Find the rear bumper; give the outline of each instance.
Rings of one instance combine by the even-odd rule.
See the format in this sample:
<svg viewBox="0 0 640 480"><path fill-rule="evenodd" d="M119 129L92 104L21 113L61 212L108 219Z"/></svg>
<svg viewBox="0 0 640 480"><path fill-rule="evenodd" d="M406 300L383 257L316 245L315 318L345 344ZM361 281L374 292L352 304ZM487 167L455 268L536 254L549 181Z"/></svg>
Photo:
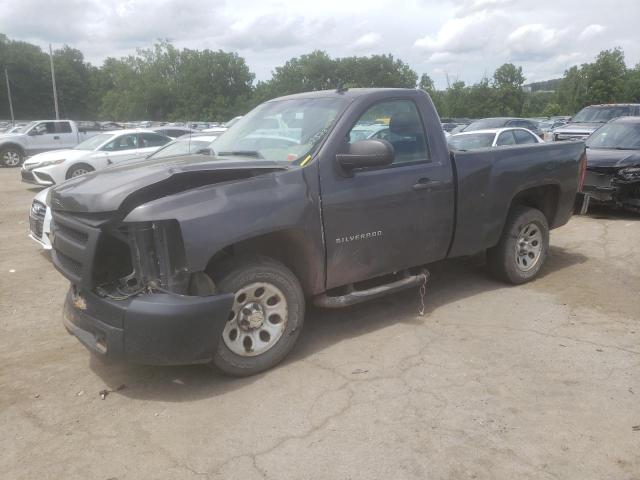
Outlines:
<svg viewBox="0 0 640 480"><path fill-rule="evenodd" d="M212 359L233 302L233 294L225 294L206 297L187 296L159 293L139 295L122 301L103 298L92 293L78 292L72 286L67 295L64 307L63 322L68 332L76 337L88 349L99 356L151 365L173 365L205 363Z"/></svg>

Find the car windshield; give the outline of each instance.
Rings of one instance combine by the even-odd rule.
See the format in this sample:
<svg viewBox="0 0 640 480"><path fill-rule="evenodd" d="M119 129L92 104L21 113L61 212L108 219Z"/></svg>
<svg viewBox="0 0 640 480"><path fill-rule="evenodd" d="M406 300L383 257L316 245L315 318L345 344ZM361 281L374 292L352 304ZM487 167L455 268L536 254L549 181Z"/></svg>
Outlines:
<svg viewBox="0 0 640 480"><path fill-rule="evenodd" d="M35 121L33 121L22 127L18 130L15 132L18 133L24 134L26 133L34 126L41 122Z"/></svg>
<svg viewBox="0 0 640 480"><path fill-rule="evenodd" d="M114 137L114 134L109 134L105 133L95 135L82 142L74 147L74 149L79 150L84 150L91 151L95 150L103 144Z"/></svg>
<svg viewBox="0 0 640 480"><path fill-rule="evenodd" d="M257 107L221 135L216 141L214 148L216 156L234 156L245 158L296 163L305 159L319 143L329 130L337 116L347 104L345 97L321 97L319 98L300 98L267 102Z"/></svg>
<svg viewBox="0 0 640 480"><path fill-rule="evenodd" d="M496 134L490 133L478 133L476 134L460 134L449 137L447 141L450 147L459 150L471 150L491 147Z"/></svg>
<svg viewBox="0 0 640 480"><path fill-rule="evenodd" d="M195 138L190 139L186 138L173 141L150 155L146 158L151 158L155 159L199 153L201 151L208 149L212 142L209 140L199 140Z"/></svg>
<svg viewBox="0 0 640 480"><path fill-rule="evenodd" d="M629 116L631 113L631 106L607 106L603 107L599 106L591 106L583 109L574 116L571 123L605 123L614 118L622 116Z"/></svg>
<svg viewBox="0 0 640 480"><path fill-rule="evenodd" d="M473 122L464 128L465 132L469 131L473 131L494 128L498 128L502 127L506 124L507 120L499 118L488 118L486 119L478 120Z"/></svg>
<svg viewBox="0 0 640 480"><path fill-rule="evenodd" d="M586 142L587 148L600 149L605 149L609 148L629 150L640 150L640 123L611 123L602 126L591 135Z"/></svg>

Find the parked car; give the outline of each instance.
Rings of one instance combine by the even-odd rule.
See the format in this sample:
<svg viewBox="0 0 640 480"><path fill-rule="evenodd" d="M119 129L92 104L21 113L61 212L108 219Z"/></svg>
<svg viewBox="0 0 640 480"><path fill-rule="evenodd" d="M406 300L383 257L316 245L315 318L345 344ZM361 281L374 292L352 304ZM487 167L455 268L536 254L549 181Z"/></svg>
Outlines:
<svg viewBox="0 0 640 480"><path fill-rule="evenodd" d="M21 165L27 157L46 151L70 148L100 132L80 129L75 122L68 120L46 120L31 122L14 133L0 135L0 165L8 167L16 167Z"/></svg>
<svg viewBox="0 0 640 480"><path fill-rule="evenodd" d="M153 131L169 137L173 139L186 135L195 133L195 131L188 128L183 127L167 126L162 126L160 127L151 128Z"/></svg>
<svg viewBox="0 0 640 480"><path fill-rule="evenodd" d="M161 146L171 141L169 137L147 130L119 130L99 134L92 137L78 145L74 149L52 151L36 155L24 162L21 172L22 181L43 186L48 186L60 183L70 178L109 166L120 162L143 158L156 150Z"/></svg>
<svg viewBox="0 0 640 480"><path fill-rule="evenodd" d="M147 159L156 159L180 156L194 154L202 154L211 155L215 152L211 149L213 141L220 135L216 134L199 133L191 135L187 135L180 137L165 145L148 156Z"/></svg>
<svg viewBox="0 0 640 480"><path fill-rule="evenodd" d="M640 115L640 104L606 104L604 105L594 105L586 107L581 110L565 125L555 129L553 133L553 141L559 141L574 139L585 139L603 124L616 117L631 116L636 116Z"/></svg>
<svg viewBox="0 0 640 480"><path fill-rule="evenodd" d="M51 249L50 233L51 219L51 210L47 203L49 188L45 188L37 193L32 202L29 214L29 237L41 245L46 251Z"/></svg>
<svg viewBox="0 0 640 480"><path fill-rule="evenodd" d="M590 201L640 211L640 117L619 117L602 126L591 135L586 141L587 151L587 168L583 191L588 197ZM584 213L588 207L585 204Z"/></svg>
<svg viewBox="0 0 640 480"><path fill-rule="evenodd" d="M519 127L527 129L533 132L537 135L541 135L539 127L539 122L528 119L509 117L494 117L490 118L487 118L474 121L460 131L465 132L498 128L515 127Z"/></svg>
<svg viewBox="0 0 640 480"><path fill-rule="evenodd" d="M509 283L519 284L536 278L548 255L549 231L569 221L585 162L584 142L520 145L509 149L450 153L436 112L426 92L414 89L344 89L293 95L259 105L214 142L216 156L188 156L163 160L148 159L129 166L117 166L70 180L51 189L54 266L71 282L64 310L64 324L70 333L97 355L150 364L212 363L227 374L242 376L258 373L279 363L293 347L303 327L307 300L320 307L339 308L426 283L428 263L486 251L491 271ZM241 145L263 128L263 119L280 114L301 119L299 142L248 150ZM375 139L348 141L353 128L388 115L391 140Z"/></svg>
<svg viewBox="0 0 640 480"><path fill-rule="evenodd" d="M454 149L463 151L484 148L508 146L528 144L543 143L543 140L529 130L522 128L497 128L495 129L490 129L459 133L450 136L447 141L450 147Z"/></svg>

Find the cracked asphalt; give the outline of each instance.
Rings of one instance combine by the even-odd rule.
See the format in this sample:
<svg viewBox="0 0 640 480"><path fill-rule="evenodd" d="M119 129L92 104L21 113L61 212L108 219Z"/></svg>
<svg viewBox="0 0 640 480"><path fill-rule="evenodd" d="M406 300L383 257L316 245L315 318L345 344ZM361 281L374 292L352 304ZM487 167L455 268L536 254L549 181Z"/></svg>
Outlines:
<svg viewBox="0 0 640 480"><path fill-rule="evenodd" d="M550 257L538 281L519 287L506 286L488 277L477 258L435 264L427 291L425 316L418 316L418 292L413 290L341 311L311 310L298 346L284 364L262 375L240 380L225 378L205 367L158 368L104 364L96 360L61 326L61 308L67 285L38 246L26 238L28 208L35 192L19 182L17 169L0 169L0 470L3 479L474 479L640 479L640 428L640 385L640 216L604 210L572 219L569 225L552 232ZM98 392L110 390L104 401Z"/></svg>

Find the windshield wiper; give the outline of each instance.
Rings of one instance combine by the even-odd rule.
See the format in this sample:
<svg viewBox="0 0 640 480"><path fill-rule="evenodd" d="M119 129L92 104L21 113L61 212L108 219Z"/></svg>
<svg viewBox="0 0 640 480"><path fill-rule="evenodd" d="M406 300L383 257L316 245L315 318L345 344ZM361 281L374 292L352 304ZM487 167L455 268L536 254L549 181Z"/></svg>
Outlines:
<svg viewBox="0 0 640 480"><path fill-rule="evenodd" d="M238 151L216 152L215 155L218 156L238 156L255 157L260 159L264 158L259 151L245 150L236 150Z"/></svg>

